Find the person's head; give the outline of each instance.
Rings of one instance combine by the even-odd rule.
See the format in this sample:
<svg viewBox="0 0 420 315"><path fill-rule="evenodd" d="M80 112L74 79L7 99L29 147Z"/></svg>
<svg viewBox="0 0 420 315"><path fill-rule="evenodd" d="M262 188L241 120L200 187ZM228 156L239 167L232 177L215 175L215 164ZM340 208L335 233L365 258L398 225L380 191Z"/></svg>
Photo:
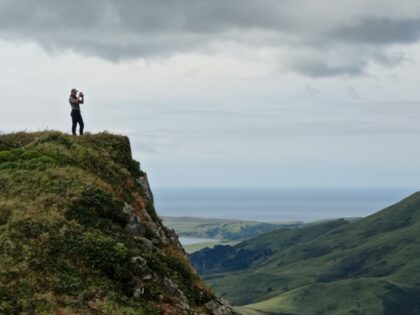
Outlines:
<svg viewBox="0 0 420 315"><path fill-rule="evenodd" d="M76 96L78 91L76 90L78 89L73 88L71 91L71 95Z"/></svg>

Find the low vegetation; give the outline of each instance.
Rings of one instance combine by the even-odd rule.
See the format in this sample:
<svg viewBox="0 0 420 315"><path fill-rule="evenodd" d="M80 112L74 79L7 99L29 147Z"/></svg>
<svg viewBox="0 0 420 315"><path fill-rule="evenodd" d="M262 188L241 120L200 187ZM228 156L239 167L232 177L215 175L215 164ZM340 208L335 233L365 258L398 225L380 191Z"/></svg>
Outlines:
<svg viewBox="0 0 420 315"><path fill-rule="evenodd" d="M418 269L420 261L420 193L416 193L399 203L366 218L355 221L336 220L307 226L299 229L283 229L270 232L233 246L216 246L212 249L205 249L192 254L190 258L194 266L213 288L221 295L237 305L244 314L420 314L420 303L418 297L420 289L420 273Z"/></svg>
<svg viewBox="0 0 420 315"><path fill-rule="evenodd" d="M154 209L149 193L135 181L144 175L136 161L132 160L128 138L105 133L75 137L56 132L0 134L0 314L143 314L148 315L164 313L177 314L182 300L178 288L184 294L190 306L199 308L213 297L211 293L192 270L187 259L175 240L170 238L169 231L162 227ZM162 228L161 234L145 223L143 234L134 234L126 227L130 221L130 215L123 211L124 205L152 219L151 223Z"/></svg>

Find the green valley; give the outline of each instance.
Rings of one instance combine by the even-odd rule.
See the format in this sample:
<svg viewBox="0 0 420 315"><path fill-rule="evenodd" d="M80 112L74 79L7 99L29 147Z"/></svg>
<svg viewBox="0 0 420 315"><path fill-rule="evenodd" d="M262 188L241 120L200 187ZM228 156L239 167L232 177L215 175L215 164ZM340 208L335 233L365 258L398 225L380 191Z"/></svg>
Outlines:
<svg viewBox="0 0 420 315"><path fill-rule="evenodd" d="M205 249L190 255L190 259L197 270L219 295L228 299L246 314L420 314L420 274L418 270L420 266L420 193L416 193L401 202L365 218L356 221L338 220L309 225L299 229L282 229L270 232L232 246L217 246L212 249Z"/></svg>

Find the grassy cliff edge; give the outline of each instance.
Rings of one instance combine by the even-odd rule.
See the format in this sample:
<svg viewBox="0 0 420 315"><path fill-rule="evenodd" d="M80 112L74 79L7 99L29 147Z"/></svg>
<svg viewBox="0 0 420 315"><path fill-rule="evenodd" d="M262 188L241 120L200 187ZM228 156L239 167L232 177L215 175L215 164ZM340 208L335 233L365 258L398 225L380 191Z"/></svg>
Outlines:
<svg viewBox="0 0 420 315"><path fill-rule="evenodd" d="M229 306L217 299L191 268L175 233L164 226L156 213L146 175L132 158L130 144L127 137L105 133L75 137L58 132L45 132L4 134L0 136L0 313L5 314L201 314L234 314Z"/></svg>

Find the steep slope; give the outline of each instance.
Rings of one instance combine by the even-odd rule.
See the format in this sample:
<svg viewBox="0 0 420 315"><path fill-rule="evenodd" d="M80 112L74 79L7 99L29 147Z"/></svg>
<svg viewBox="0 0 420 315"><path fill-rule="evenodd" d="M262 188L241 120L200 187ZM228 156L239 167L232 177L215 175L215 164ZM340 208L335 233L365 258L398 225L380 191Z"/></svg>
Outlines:
<svg viewBox="0 0 420 315"><path fill-rule="evenodd" d="M420 301L417 297L420 291L420 193L416 193L399 203L368 217L351 223L343 220L334 221L292 230L281 230L265 234L251 240L229 247L218 246L211 250L203 250L192 255L190 259L195 267L216 290L221 295L237 305L248 305L242 310L254 314L420 314Z"/></svg>
<svg viewBox="0 0 420 315"><path fill-rule="evenodd" d="M154 209L153 198L145 173L141 171L138 163L132 159L128 138L105 133L80 137L73 137L57 132L41 132L0 135L0 314L233 314L230 308L215 297L190 267L189 263L175 233L163 226Z"/></svg>

